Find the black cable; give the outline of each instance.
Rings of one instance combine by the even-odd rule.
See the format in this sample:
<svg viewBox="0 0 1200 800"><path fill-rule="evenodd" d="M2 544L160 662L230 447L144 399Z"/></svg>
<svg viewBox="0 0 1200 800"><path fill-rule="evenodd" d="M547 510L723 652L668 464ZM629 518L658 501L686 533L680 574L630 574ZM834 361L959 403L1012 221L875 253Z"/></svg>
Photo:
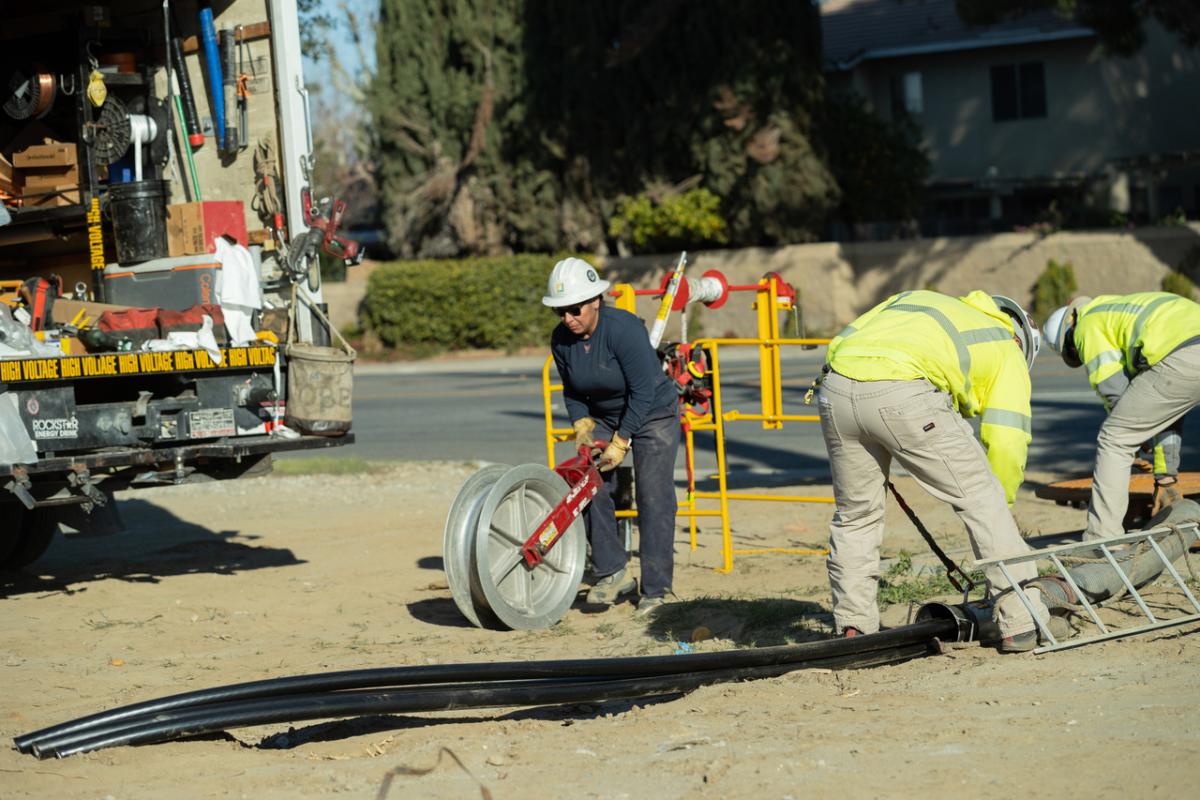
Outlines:
<svg viewBox="0 0 1200 800"><path fill-rule="evenodd" d="M714 683L774 677L807 666L835 667L842 666L869 667L909 660L928 653L931 645L926 641L901 643L863 653L846 653L810 661L704 671L649 677L609 679L586 679L445 688L440 686L376 691L336 692L284 697L252 703L239 703L227 708L191 710L155 719L117 731L108 731L52 749L37 749L39 757L63 757L113 746L145 744L216 732L233 727L353 716L522 705L538 706L676 694Z"/></svg>
<svg viewBox="0 0 1200 800"><path fill-rule="evenodd" d="M79 718L16 737L13 741L20 752L28 753L36 743L51 737L100 727L118 721L178 709L239 700L328 691L487 680L514 680L563 677L643 677L733 667L766 666L886 648L902 642L926 642L933 638L956 640L957 634L953 622L946 620L933 620L852 639L835 639L791 645L683 655L515 662L433 665L356 670L278 678L211 688L145 701Z"/></svg>

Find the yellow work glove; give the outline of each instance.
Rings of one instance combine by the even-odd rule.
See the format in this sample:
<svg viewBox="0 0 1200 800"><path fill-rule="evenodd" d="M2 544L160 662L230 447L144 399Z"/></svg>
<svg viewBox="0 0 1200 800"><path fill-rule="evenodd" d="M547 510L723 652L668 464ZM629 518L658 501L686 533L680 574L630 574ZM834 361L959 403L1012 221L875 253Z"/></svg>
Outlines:
<svg viewBox="0 0 1200 800"><path fill-rule="evenodd" d="M574 442L577 449L581 447L592 447L594 443L593 433L596 423L591 417L584 417L574 422L573 425L575 436Z"/></svg>
<svg viewBox="0 0 1200 800"><path fill-rule="evenodd" d="M618 435L614 432L609 444L602 453L598 463L598 468L600 472L606 472L616 468L623 460L630 447L629 441L622 441Z"/></svg>

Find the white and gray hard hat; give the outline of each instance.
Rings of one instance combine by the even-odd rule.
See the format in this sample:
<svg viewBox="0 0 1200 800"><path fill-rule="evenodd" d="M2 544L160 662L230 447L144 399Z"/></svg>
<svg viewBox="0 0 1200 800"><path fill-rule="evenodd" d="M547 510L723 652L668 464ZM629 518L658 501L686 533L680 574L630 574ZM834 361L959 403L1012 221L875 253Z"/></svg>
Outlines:
<svg viewBox="0 0 1200 800"><path fill-rule="evenodd" d="M1019 341L1027 363L1027 368L1031 370L1042 343L1042 337L1037 325L1019 304L1010 298L1000 295L993 295L992 299L1001 310L1013 319L1015 333Z"/></svg>
<svg viewBox="0 0 1200 800"><path fill-rule="evenodd" d="M1092 301L1092 297L1080 296L1071 301L1069 305L1058 308L1049 316L1044 327L1045 337L1050 347L1061 356L1068 366L1074 368L1081 366L1077 351L1072 347L1068 347L1067 338L1073 330L1075 324L1078 311L1087 305Z"/></svg>
<svg viewBox="0 0 1200 800"><path fill-rule="evenodd" d="M549 276L546 295L542 299L543 305L553 308L575 305L592 299L606 292L611 286L610 282L599 277L596 269L582 258L568 257L556 263Z"/></svg>

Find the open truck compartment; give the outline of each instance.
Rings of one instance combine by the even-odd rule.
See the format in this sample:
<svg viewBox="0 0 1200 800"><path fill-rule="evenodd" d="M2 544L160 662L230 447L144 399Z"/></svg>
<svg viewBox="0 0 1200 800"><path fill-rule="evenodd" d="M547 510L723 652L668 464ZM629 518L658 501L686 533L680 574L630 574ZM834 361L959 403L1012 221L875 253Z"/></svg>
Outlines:
<svg viewBox="0 0 1200 800"><path fill-rule="evenodd" d="M337 233L343 203L313 200L309 187L311 148L295 0L121 0L107 4L63 2L6 10L0 68L0 569L23 566L39 556L60 523L78 531L111 527L111 492L122 488L243 477L268 472L272 453L350 444L350 370L354 355L322 314L319 252L356 264L359 247Z"/></svg>

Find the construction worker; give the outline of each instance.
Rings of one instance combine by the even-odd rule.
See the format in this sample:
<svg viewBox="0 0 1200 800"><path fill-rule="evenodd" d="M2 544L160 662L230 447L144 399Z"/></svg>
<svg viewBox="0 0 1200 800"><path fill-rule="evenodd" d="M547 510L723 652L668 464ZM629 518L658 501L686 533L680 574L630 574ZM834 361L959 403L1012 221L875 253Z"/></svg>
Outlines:
<svg viewBox="0 0 1200 800"><path fill-rule="evenodd" d="M610 287L584 259L567 258L554 265L542 303L554 309L563 321L552 331L551 350L562 384L567 412L574 428L576 446L592 446L598 439L609 442L598 460L604 484L586 509L593 573L598 578L586 597L589 603L611 605L626 596L636 597L637 584L627 567L628 555L618 529L613 498L617 468L632 448L641 564L641 591L636 613L644 616L663 604L672 587L676 500L673 476L680 431L676 390L663 371L644 324L634 314L604 305L604 292Z"/></svg>
<svg viewBox="0 0 1200 800"><path fill-rule="evenodd" d="M830 553L827 564L837 633L846 637L879 630L877 596L887 480L893 458L931 495L951 505L965 525L976 558L1015 556L1029 551L1009 510L1024 472L1031 427L1029 371L1040 346L1040 332L1016 302L977 290L959 299L931 291L909 291L892 296L852 322L829 344L825 374L820 381L819 408L823 434L830 459L836 508L830 528ZM1030 651L1039 644L1034 619L998 568L987 569L988 594L995 602L995 615L1002 637L999 649L1006 652ZM1014 578L1022 582L1037 577L1036 564L1029 562L1008 567ZM1025 592L1041 622L1049 616L1037 590ZM982 447L963 417L981 416Z"/></svg>
<svg viewBox="0 0 1200 800"><path fill-rule="evenodd" d="M1188 299L1165 292L1146 292L1133 294L1081 297L1052 313L1046 324L1047 341L1071 368L1086 365L1088 380L1103 400L1108 414L1099 432L1085 538L1102 538L1124 534L1123 521L1128 507L1130 467L1136 452L1149 440L1168 451L1154 471L1163 496L1155 498L1159 505L1179 497L1173 486L1178 468L1178 447L1170 454L1183 415L1200 402L1200 305Z"/></svg>

